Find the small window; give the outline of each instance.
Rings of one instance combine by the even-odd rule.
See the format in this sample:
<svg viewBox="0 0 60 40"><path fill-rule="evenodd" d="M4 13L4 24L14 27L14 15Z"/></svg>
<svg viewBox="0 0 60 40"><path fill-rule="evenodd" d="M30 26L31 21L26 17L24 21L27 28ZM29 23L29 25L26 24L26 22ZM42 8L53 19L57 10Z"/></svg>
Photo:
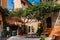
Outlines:
<svg viewBox="0 0 60 40"><path fill-rule="evenodd" d="M23 1L21 2L22 6L25 6L25 3Z"/></svg>
<svg viewBox="0 0 60 40"><path fill-rule="evenodd" d="M30 31L30 25L29 27L29 33Z"/></svg>

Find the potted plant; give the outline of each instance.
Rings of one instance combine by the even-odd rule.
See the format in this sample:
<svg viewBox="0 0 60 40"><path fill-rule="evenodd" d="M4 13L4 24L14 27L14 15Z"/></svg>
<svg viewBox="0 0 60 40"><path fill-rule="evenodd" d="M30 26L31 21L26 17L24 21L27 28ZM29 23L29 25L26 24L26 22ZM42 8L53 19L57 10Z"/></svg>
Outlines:
<svg viewBox="0 0 60 40"><path fill-rule="evenodd" d="M43 27L42 24L39 24L38 27L38 29L36 33L40 36L43 31Z"/></svg>
<svg viewBox="0 0 60 40"><path fill-rule="evenodd" d="M45 40L45 38L48 36L44 35L40 35L40 39L41 38L40 40Z"/></svg>

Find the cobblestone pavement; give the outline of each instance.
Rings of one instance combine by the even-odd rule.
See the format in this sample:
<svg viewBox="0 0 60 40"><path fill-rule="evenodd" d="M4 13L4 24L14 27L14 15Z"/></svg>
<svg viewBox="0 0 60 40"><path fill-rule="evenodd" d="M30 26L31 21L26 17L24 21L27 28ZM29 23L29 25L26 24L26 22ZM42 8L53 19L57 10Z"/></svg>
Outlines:
<svg viewBox="0 0 60 40"><path fill-rule="evenodd" d="M39 38L26 38L23 36L13 36L7 39L8 40L39 40Z"/></svg>

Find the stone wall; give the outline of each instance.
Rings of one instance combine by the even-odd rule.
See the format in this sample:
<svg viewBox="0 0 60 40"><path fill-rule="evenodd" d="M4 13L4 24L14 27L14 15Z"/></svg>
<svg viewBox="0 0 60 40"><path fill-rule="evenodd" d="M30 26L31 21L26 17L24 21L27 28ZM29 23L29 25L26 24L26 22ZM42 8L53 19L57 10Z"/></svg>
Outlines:
<svg viewBox="0 0 60 40"><path fill-rule="evenodd" d="M44 33L46 33L51 34L51 33L53 29L57 18L59 13L57 12L54 12L50 13L46 13L48 14L43 17L45 17L44 22ZM47 28L46 18L47 19L49 17L51 17L52 23L51 24L51 28Z"/></svg>
<svg viewBox="0 0 60 40"><path fill-rule="evenodd" d="M14 9L21 8L22 8L21 1L21 0L16 1L18 0L13 0L13 7Z"/></svg>
<svg viewBox="0 0 60 40"><path fill-rule="evenodd" d="M3 8L7 8L7 0L2 0L2 6Z"/></svg>
<svg viewBox="0 0 60 40"><path fill-rule="evenodd" d="M1 33L3 30L3 25L2 16L0 12L0 36L1 38Z"/></svg>
<svg viewBox="0 0 60 40"><path fill-rule="evenodd" d="M53 37L53 35L58 34L60 34L59 31L60 33L60 19L59 21L60 15L60 11L56 20L53 28L49 36L49 37Z"/></svg>

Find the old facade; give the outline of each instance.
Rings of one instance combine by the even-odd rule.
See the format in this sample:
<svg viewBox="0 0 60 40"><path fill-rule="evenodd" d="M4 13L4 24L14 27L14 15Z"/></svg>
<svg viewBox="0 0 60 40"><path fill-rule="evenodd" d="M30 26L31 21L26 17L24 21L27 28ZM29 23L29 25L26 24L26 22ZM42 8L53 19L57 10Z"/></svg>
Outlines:
<svg viewBox="0 0 60 40"><path fill-rule="evenodd" d="M7 6L7 0L0 0L0 6L2 6L2 8L6 8ZM1 9L0 11L0 26L1 28L0 29L4 28L3 27L2 15Z"/></svg>
<svg viewBox="0 0 60 40"><path fill-rule="evenodd" d="M7 8L7 0L0 0L0 6L2 6L2 8Z"/></svg>
<svg viewBox="0 0 60 40"><path fill-rule="evenodd" d="M0 0L0 7L1 5L0 9L0 37L1 35L2 30L3 32L3 22L2 17L3 11L1 11L2 10L4 10L2 9L7 7L7 0Z"/></svg>
<svg viewBox="0 0 60 40"><path fill-rule="evenodd" d="M16 1L18 0L13 0L13 9L21 8L25 8L29 5L31 5L31 2L30 4L28 0L20 0Z"/></svg>
<svg viewBox="0 0 60 40"><path fill-rule="evenodd" d="M60 16L60 12L52 12L52 13L45 15L44 26L44 33L48 33L49 37L51 37L55 34L60 34L60 25L58 24L59 22L59 20L58 20ZM20 0L16 1L18 0L13 0L13 9L21 8L25 8L30 5L32 5L26 0ZM25 22L24 21L24 18L19 19L20 18L14 17L6 17L7 22L11 24L20 25L21 27L21 23ZM28 27L28 32L32 32L32 25L34 29L35 34L38 27L38 24L41 22L36 21L35 22L33 18L32 20L34 21L26 23L27 27L28 25L27 29ZM7 0L1 0L0 3L0 5L4 8L8 7L7 6ZM0 11L0 19L1 27L2 29L3 23L1 23L2 21L2 16ZM58 3L60 3L60 0L52 0ZM20 20L22 19L22 21ZM16 19L17 19L17 20L16 21ZM26 20L27 20L27 19L26 18Z"/></svg>
<svg viewBox="0 0 60 40"><path fill-rule="evenodd" d="M59 32L58 31L57 29L58 29L60 30L60 28L59 27L56 29L57 26L56 27L56 23L59 13L60 12L53 12L51 13L50 13L46 15L45 14L44 27L44 33L46 33L50 36L48 37L52 37L57 31L58 32L58 33L57 34L59 33L60 31ZM18 0L13 0L13 9L21 8L25 8L30 5L32 5L26 0L20 0L16 1ZM32 32L32 26L34 29L35 34L36 33L38 26L38 24L41 22L36 21L35 22L33 18L32 20L34 21L30 22L29 22L25 24L29 27L27 27L28 32ZM18 17L18 20L16 20L17 18L14 17L9 19L9 16L7 19L8 23L17 25L21 25L21 20L20 22L18 21L19 19ZM52 0L51 1L56 1L54 2L60 3L60 0ZM24 18L22 18L20 19L24 22ZM27 20L28 19L25 20L26 22ZM49 0L48 0L46 1L50 1ZM46 0L44 0L45 2ZM55 29L56 31L55 33ZM42 1L43 1L43 0L42 0Z"/></svg>
<svg viewBox="0 0 60 40"><path fill-rule="evenodd" d="M60 35L60 21L59 20L60 16L60 12L50 12L52 13L47 13L49 14L45 15L44 25L43 29L44 27L44 34L48 34L49 37L53 37L55 35ZM58 3L60 3L60 0L51 0ZM45 1L47 0L43 0Z"/></svg>
<svg viewBox="0 0 60 40"><path fill-rule="evenodd" d="M32 22L30 18L29 22L28 19L25 20L25 18L21 18L14 16L12 17L6 17L7 24L8 23L11 25L11 26L9 26L12 28L12 31L15 31L13 30L17 31L17 30L18 26L22 27L21 26L24 21L28 21L25 25L27 25L27 29L26 27L28 33L32 33L32 28L34 28L34 32L36 33L38 26L39 22L33 19L32 18ZM18 0L13 0L13 10L17 9L18 8L23 8L24 9L30 5L33 5L30 3L26 0L20 0L16 1ZM13 27L11 27L12 26L13 26L13 25L17 26L17 29L16 27L13 28ZM23 26L22 28L24 28ZM31 21L31 22L30 23L30 21ZM14 29L15 28L16 28L16 29ZM18 32L17 33L18 35Z"/></svg>

